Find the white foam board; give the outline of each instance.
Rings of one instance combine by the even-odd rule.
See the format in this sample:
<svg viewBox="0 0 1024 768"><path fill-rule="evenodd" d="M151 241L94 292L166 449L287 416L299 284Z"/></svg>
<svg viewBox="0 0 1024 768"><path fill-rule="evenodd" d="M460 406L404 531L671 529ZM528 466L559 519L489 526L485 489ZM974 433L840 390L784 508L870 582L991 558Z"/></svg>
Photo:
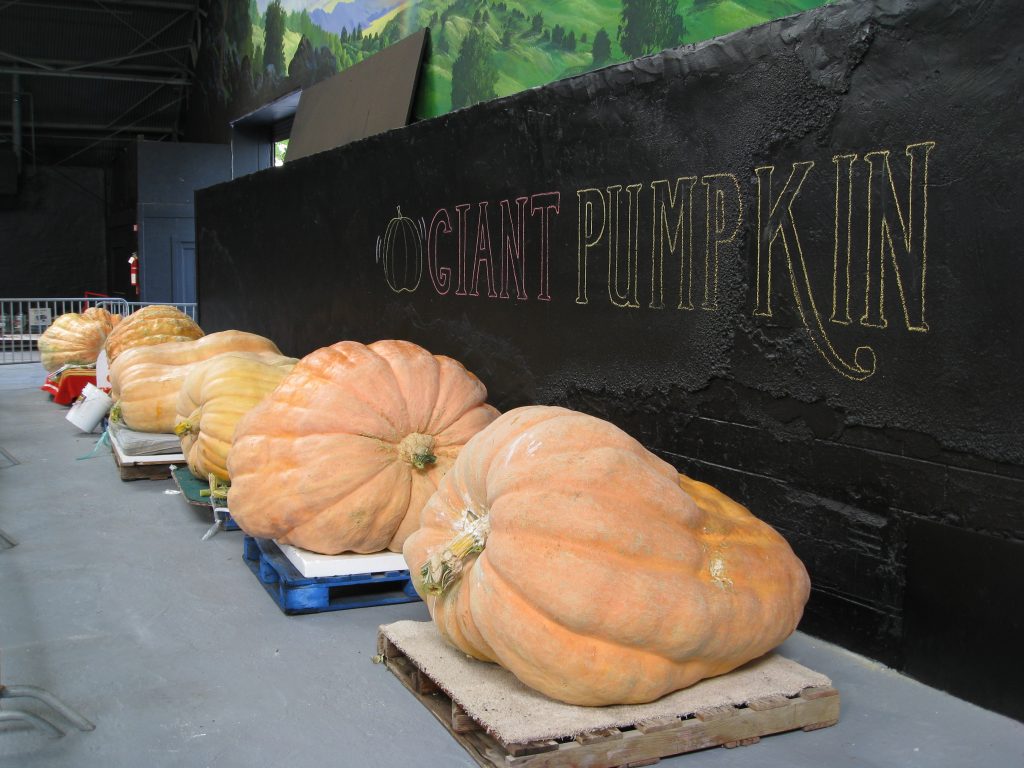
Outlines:
<svg viewBox="0 0 1024 768"><path fill-rule="evenodd" d="M385 552L366 554L356 554L326 555L315 553L287 544L277 543L282 552L302 575L308 577L328 577L401 570L407 570L407 565L402 553Z"/></svg>
<svg viewBox="0 0 1024 768"><path fill-rule="evenodd" d="M111 445L122 465L164 464L177 462L182 463L186 462L183 452L148 455L129 455L124 452L121 447L114 432L108 431Z"/></svg>

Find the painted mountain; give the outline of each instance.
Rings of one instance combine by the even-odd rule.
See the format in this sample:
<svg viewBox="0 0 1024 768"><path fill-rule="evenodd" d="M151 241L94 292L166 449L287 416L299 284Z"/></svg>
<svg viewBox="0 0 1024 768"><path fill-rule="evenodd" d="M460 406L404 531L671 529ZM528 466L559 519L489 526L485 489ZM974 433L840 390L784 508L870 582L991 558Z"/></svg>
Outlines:
<svg viewBox="0 0 1024 768"><path fill-rule="evenodd" d="M309 11L312 22L327 31L339 34L344 30L352 31L358 28L364 29L370 26L373 22L406 3L395 0L351 0L351 2L340 1L333 4L333 8L328 9L329 3L323 3L324 7Z"/></svg>
<svg viewBox="0 0 1024 768"><path fill-rule="evenodd" d="M825 4L826 0L545 0L277 0L285 15L282 46L286 65L291 62L303 38L342 70L421 28L430 27L431 41L415 112L418 118L432 117L486 99L501 96L678 45L701 41ZM251 10L253 50L266 50L266 10L273 0L223 0L227 3L248 3ZM256 67L262 72L266 65L256 56Z"/></svg>

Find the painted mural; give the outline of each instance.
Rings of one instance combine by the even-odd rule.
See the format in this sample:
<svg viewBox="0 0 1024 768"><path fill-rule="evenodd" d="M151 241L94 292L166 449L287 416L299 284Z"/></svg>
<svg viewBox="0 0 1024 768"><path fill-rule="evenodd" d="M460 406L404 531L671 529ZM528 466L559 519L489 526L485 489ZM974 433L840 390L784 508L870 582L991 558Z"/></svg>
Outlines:
<svg viewBox="0 0 1024 768"><path fill-rule="evenodd" d="M431 29L431 40L414 115L421 119L676 46L707 39L824 4L826 0L498 0L211 0L198 74L202 112L232 119L295 88L307 86L370 56L425 26Z"/></svg>

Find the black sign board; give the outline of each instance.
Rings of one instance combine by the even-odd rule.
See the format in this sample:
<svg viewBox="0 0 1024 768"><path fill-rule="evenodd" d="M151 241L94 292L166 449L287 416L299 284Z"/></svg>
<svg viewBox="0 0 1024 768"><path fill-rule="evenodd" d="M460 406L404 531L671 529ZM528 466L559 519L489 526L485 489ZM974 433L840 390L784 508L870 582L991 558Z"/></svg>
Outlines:
<svg viewBox="0 0 1024 768"><path fill-rule="evenodd" d="M803 628L899 666L914 648L906 639L907 551L920 520L1005 541L1016 554L999 567L1020 584L1024 528L1024 406L1019 396L1024 359L1024 323L1015 312L1023 274L1015 235L1022 190L1024 17L1015 2L879 1L841 2L742 33L620 65L431 120L198 193L201 322L208 331L234 327L264 333L297 356L341 339L405 338L461 360L483 379L499 409L532 402L565 404L610 419L688 473L722 487L782 531L808 565L815 587ZM985 702L995 667L1005 662L956 641L927 653L967 656L980 669L970 696ZM950 621L977 612L949 605Z"/></svg>

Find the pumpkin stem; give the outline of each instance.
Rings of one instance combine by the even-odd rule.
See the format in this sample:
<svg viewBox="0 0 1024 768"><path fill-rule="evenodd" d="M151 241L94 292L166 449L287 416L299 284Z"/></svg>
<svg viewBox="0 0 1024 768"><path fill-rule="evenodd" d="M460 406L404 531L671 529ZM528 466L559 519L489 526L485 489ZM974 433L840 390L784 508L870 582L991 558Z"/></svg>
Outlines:
<svg viewBox="0 0 1024 768"><path fill-rule="evenodd" d="M120 400L114 404L109 413L109 420L116 423L123 423L122 409Z"/></svg>
<svg viewBox="0 0 1024 768"><path fill-rule="evenodd" d="M433 451L435 442L434 437L430 435L419 433L409 433L398 446L399 458L407 462L417 469L424 470L428 464L436 463L437 458Z"/></svg>
<svg viewBox="0 0 1024 768"><path fill-rule="evenodd" d="M200 497L209 497L214 500L223 500L227 498L230 482L223 482L214 473L209 473L208 478L209 488L200 490Z"/></svg>
<svg viewBox="0 0 1024 768"><path fill-rule="evenodd" d="M488 512L479 515L468 509L457 525L460 531L442 550L435 549L419 570L425 591L430 595L441 596L459 579L468 560L484 550L490 530L490 521Z"/></svg>
<svg viewBox="0 0 1024 768"><path fill-rule="evenodd" d="M197 426L192 422L186 419L175 425L174 429L174 433L179 439L185 436L186 434L193 435L198 432Z"/></svg>
<svg viewBox="0 0 1024 768"><path fill-rule="evenodd" d="M436 462L436 456L430 453L424 453L422 454L415 454L412 458L412 464L418 469L425 469L427 464L431 464Z"/></svg>

